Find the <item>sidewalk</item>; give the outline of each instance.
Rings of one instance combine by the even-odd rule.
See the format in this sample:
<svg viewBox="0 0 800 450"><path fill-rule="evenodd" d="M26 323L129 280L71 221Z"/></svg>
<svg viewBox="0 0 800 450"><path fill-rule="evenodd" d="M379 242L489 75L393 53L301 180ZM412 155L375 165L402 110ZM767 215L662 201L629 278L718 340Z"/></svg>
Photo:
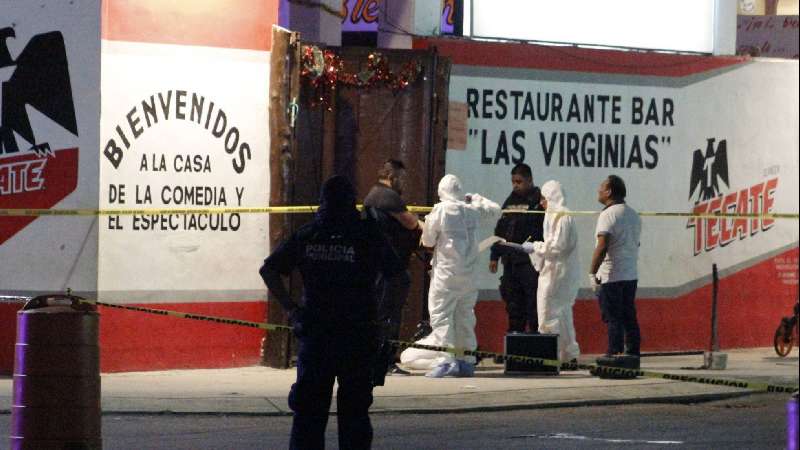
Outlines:
<svg viewBox="0 0 800 450"><path fill-rule="evenodd" d="M748 394L750 390L731 387L646 378L631 380L603 380L589 375L587 371L565 372L558 376L505 376L500 365L488 364L479 367L474 378L427 379L423 375L386 377L386 386L375 388L372 413L424 413L516 409L607 404L662 402L687 402L725 398ZM102 409L105 414L121 413L125 414L144 413L279 415L290 414L286 398L295 377L295 369L283 370L256 366L240 368L102 374ZM703 355L642 358L642 369L670 373L764 382L794 386L798 385L798 353L796 349L786 358L778 358L772 348L729 350L727 369L722 371L694 370L703 364ZM12 394L12 379L4 376L0 381L0 413L9 414ZM585 362L594 362L588 356Z"/></svg>

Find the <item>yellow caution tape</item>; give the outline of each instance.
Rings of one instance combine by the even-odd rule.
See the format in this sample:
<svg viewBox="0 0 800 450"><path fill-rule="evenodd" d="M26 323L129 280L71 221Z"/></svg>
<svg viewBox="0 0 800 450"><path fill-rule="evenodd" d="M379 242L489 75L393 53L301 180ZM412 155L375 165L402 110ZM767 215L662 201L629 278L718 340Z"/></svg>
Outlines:
<svg viewBox="0 0 800 450"><path fill-rule="evenodd" d="M722 378L673 374L661 372L605 366L601 366L593 364L565 363L555 360L518 355L479 351L472 351L464 349L416 344L405 341L389 340L390 343L401 348L418 348L449 353L459 356L465 355L486 358L493 358L503 361L511 361L523 363L533 366L546 366L572 370L588 370L594 375L617 375L638 376L650 378L734 387L772 393L792 393L799 390L800 386L789 386Z"/></svg>
<svg viewBox="0 0 800 450"><path fill-rule="evenodd" d="M268 207L240 207L208 208L160 208L138 209L14 209L10 208L0 209L0 216L96 216L119 215L168 215L173 214L177 215L200 214L223 214L274 213L291 214L300 213L313 213L319 208L316 206L272 206Z"/></svg>
<svg viewBox="0 0 800 450"><path fill-rule="evenodd" d="M81 298L78 301L82 303L126 310L142 312L166 316L195 320L199 320L217 323L269 330L292 330L292 327L284 325L271 324L263 322L256 322L230 318L212 316L208 316L174 311L142 307L124 305L107 303Z"/></svg>
<svg viewBox="0 0 800 450"><path fill-rule="evenodd" d="M50 209L18 208L0 208L0 216L22 217L27 216L112 216L135 215L173 215L206 214L304 214L317 212L318 206L308 205L305 206L232 207L208 208L159 208L137 209ZM787 219L796 220L800 218L800 214L794 213L720 213L666 212L657 212L648 211L637 213L641 216L660 217L681 217L707 219L732 218L742 218L768 220ZM503 214L545 214L545 211L523 210L503 210ZM414 213L429 213L433 208L425 206L407 206L408 211ZM601 211L568 211L561 214L574 216L591 215L597 215Z"/></svg>
<svg viewBox="0 0 800 450"><path fill-rule="evenodd" d="M662 217L668 217L709 218L744 218L768 220L783 219L796 219L800 218L800 214L792 213L704 213L682 212L661 212L646 211L637 213L641 216ZM558 214L575 216L598 215L602 211L563 211ZM526 210L502 210L503 214L546 214L546 211ZM409 211L414 212L421 212L430 211L430 207L408 207Z"/></svg>
<svg viewBox="0 0 800 450"><path fill-rule="evenodd" d="M496 358L502 361L512 361L524 363L533 366L543 366L558 367L569 369L589 370L594 374L627 375L686 382L733 387L758 391L777 393L791 393L799 390L798 386L789 386L732 379L699 376L681 375L635 369L629 369L585 364L569 363L563 364L556 360L532 357L521 355L506 354L450 347L424 345L406 341L394 340L387 340L391 344L399 348L416 348L444 352L460 356L472 356L484 358ZM269 330L292 330L291 326L249 321L223 317L209 316L166 310L107 303L80 298L79 302L88 304L180 318Z"/></svg>

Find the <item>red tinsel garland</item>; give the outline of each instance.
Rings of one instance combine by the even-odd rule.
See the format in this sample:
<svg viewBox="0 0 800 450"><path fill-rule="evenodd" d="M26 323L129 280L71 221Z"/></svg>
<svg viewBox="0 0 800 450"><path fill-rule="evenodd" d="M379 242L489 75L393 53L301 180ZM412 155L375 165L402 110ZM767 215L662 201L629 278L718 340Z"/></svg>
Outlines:
<svg viewBox="0 0 800 450"><path fill-rule="evenodd" d="M348 73L343 70L343 62L340 56L329 50L322 50L314 46L303 46L301 76L313 90L311 101L311 107L321 104L328 110L332 110L332 99L338 84L359 88L373 88L379 86L389 87L395 94L404 89L417 80L422 71L421 65L416 61L411 61L403 64L398 72L392 72L388 66L387 58L379 52L369 53L367 69L358 73Z"/></svg>

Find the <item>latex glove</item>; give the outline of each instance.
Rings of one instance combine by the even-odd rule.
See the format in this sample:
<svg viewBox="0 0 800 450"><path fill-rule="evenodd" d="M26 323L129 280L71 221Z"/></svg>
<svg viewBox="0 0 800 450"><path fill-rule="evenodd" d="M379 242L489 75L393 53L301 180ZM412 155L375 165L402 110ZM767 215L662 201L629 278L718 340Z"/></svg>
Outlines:
<svg viewBox="0 0 800 450"><path fill-rule="evenodd" d="M521 244L522 250L528 254L530 254L534 252L535 247L533 242L525 242Z"/></svg>
<svg viewBox="0 0 800 450"><path fill-rule="evenodd" d="M600 289L600 283L598 279L595 274L589 274L590 283L590 287L591 287L594 294L598 294L598 293Z"/></svg>

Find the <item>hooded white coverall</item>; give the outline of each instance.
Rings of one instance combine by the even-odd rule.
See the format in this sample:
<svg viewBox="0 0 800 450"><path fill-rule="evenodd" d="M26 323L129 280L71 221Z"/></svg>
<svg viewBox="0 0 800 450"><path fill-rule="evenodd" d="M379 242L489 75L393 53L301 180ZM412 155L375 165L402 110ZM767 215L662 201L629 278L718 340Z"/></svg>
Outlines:
<svg viewBox="0 0 800 450"><path fill-rule="evenodd" d="M438 187L439 201L425 219L422 236L422 245L434 248L428 303L432 333L416 343L427 345L452 347L475 350L477 346L475 331L476 320L474 309L477 298L477 288L474 274L479 253L477 233L481 221L496 221L502 212L499 205L477 194L463 194L460 180L455 175L447 174L441 180ZM410 348L403 351L400 356L401 363L415 369L431 369L439 365L453 362L457 357L445 352ZM476 363L472 355L457 358L468 363Z"/></svg>
<svg viewBox="0 0 800 450"><path fill-rule="evenodd" d="M558 334L559 357L562 362L569 361L578 357L580 353L574 330L572 310L580 283L580 270L577 254L577 232L573 217L564 213L570 211L565 205L565 197L560 182L550 180L542 186L541 193L548 203L544 221L543 242L534 242L531 257L534 267L539 273L539 282L537 294L537 307L540 333Z"/></svg>

